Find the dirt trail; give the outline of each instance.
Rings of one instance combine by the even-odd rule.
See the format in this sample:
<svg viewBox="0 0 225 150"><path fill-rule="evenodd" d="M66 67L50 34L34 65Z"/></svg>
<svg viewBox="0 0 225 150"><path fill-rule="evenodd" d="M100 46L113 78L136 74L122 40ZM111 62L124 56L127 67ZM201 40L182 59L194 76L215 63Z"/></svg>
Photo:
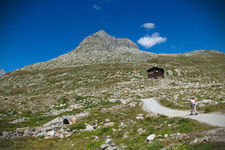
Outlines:
<svg viewBox="0 0 225 150"><path fill-rule="evenodd" d="M152 112L152 113L164 115L170 117L180 117L194 119L199 121L200 122L206 123L210 125L221 127L225 127L225 114L219 113L220 112L211 113L207 113L195 115L190 115L189 116L190 112L189 110L177 110L168 108L159 104L156 99L152 98L148 98L150 99L142 99L143 103L143 109L148 112Z"/></svg>

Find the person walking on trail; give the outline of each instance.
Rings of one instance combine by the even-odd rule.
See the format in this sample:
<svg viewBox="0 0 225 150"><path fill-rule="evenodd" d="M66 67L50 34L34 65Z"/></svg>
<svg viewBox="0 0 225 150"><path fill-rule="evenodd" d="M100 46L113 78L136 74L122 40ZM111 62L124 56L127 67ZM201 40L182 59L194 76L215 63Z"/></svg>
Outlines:
<svg viewBox="0 0 225 150"><path fill-rule="evenodd" d="M191 114L189 115L195 115L193 114L198 115L198 113L196 109L196 103L194 99L194 97L192 97L190 106L191 108Z"/></svg>

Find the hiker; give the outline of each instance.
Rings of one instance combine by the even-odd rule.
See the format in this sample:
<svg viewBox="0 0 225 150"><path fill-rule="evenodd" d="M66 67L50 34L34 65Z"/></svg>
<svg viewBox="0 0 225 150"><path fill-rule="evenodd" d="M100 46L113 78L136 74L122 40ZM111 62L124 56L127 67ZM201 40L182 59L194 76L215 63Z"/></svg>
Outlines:
<svg viewBox="0 0 225 150"><path fill-rule="evenodd" d="M191 114L189 115L195 115L193 114L198 115L196 108L196 103L194 99L194 97L192 97L190 106L191 108Z"/></svg>

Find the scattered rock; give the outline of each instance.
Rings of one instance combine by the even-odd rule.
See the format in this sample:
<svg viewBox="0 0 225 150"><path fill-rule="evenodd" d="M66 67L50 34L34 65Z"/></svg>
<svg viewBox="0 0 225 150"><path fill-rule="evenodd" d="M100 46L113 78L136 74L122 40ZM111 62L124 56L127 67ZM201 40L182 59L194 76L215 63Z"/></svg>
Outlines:
<svg viewBox="0 0 225 150"><path fill-rule="evenodd" d="M171 76L173 76L173 71L171 70L167 70L166 73L166 75Z"/></svg>
<svg viewBox="0 0 225 150"><path fill-rule="evenodd" d="M92 125L88 124L86 125L86 129L84 130L89 131L93 131L94 129L94 127Z"/></svg>
<svg viewBox="0 0 225 150"><path fill-rule="evenodd" d="M64 131L64 128L67 128L67 125L72 124L76 122L76 120L80 119L89 115L89 112L85 112L76 115L68 116L58 117L48 122L42 126L40 127L31 128L27 127L21 128L17 128L15 133L13 133L7 134L5 131L1 138L8 138L22 136L30 136L37 137L44 136L44 139L48 139L50 138L57 137L61 138L68 137L72 135L72 133L76 132L75 130L71 131L67 129L67 130ZM86 130L89 131L95 130L94 129L94 127L90 125L87 124Z"/></svg>
<svg viewBox="0 0 225 150"><path fill-rule="evenodd" d="M206 137L202 138L196 138L194 141L190 142L191 145L204 143L208 142L208 138Z"/></svg>
<svg viewBox="0 0 225 150"><path fill-rule="evenodd" d="M107 150L105 149L112 146L109 144L103 144L99 147L103 150Z"/></svg>
<svg viewBox="0 0 225 150"><path fill-rule="evenodd" d="M136 118L138 121L138 119L143 120L144 118L143 114L139 114Z"/></svg>
<svg viewBox="0 0 225 150"><path fill-rule="evenodd" d="M120 99L109 99L109 102L113 103L118 102L120 102Z"/></svg>
<svg viewBox="0 0 225 150"><path fill-rule="evenodd" d="M182 73L181 69L175 69L174 71L176 72L179 77L180 75L181 77Z"/></svg>
<svg viewBox="0 0 225 150"><path fill-rule="evenodd" d="M103 144L99 147L103 150L119 150L122 149L118 146L115 146L115 143L112 142L112 138L111 140L109 136L107 136L107 138L104 144Z"/></svg>
<svg viewBox="0 0 225 150"><path fill-rule="evenodd" d="M17 128L16 131L18 134L23 134L25 130L29 129L29 127L25 127L21 128Z"/></svg>
<svg viewBox="0 0 225 150"><path fill-rule="evenodd" d="M3 131L2 134L1 138L8 138L10 134L9 132L5 131Z"/></svg>
<svg viewBox="0 0 225 150"><path fill-rule="evenodd" d="M147 137L147 142L150 142L154 140L156 136L155 134L152 134Z"/></svg>
<svg viewBox="0 0 225 150"><path fill-rule="evenodd" d="M119 127L122 128L123 128L127 127L124 122L121 122Z"/></svg>
<svg viewBox="0 0 225 150"><path fill-rule="evenodd" d="M112 138L111 140L109 136L108 135L106 141L105 139L105 144L110 144L112 142Z"/></svg>
<svg viewBox="0 0 225 150"><path fill-rule="evenodd" d="M110 122L110 119L105 119L106 122Z"/></svg>
<svg viewBox="0 0 225 150"><path fill-rule="evenodd" d="M179 140L182 140L180 141L191 138L185 133L184 133L179 137Z"/></svg>
<svg viewBox="0 0 225 150"><path fill-rule="evenodd" d="M127 105L130 107L135 108L137 104L137 102L132 102Z"/></svg>
<svg viewBox="0 0 225 150"><path fill-rule="evenodd" d="M146 130L144 130L141 128L140 127L137 131L139 135L140 135L146 132Z"/></svg>
<svg viewBox="0 0 225 150"><path fill-rule="evenodd" d="M123 136L124 139L129 137L128 134L128 132L125 132Z"/></svg>
<svg viewBox="0 0 225 150"><path fill-rule="evenodd" d="M54 136L56 132L57 131L52 130L48 132L45 134L45 136L54 137Z"/></svg>
<svg viewBox="0 0 225 150"><path fill-rule="evenodd" d="M105 123L103 127L106 128L114 126L116 124L113 122L108 122L110 123Z"/></svg>
<svg viewBox="0 0 225 150"><path fill-rule="evenodd" d="M25 130L23 134L23 136L32 136L33 134L33 128L29 128L25 129Z"/></svg>

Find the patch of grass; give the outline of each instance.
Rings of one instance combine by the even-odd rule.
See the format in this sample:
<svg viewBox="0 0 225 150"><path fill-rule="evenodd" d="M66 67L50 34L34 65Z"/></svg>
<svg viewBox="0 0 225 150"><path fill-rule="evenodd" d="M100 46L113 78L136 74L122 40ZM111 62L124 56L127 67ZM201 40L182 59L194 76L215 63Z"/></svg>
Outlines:
<svg viewBox="0 0 225 150"><path fill-rule="evenodd" d="M95 141L93 142L92 142L86 145L86 148L89 149L95 149L101 146L101 144L105 143L100 141Z"/></svg>
<svg viewBox="0 0 225 150"><path fill-rule="evenodd" d="M160 104L161 104L165 106L170 108L177 109L180 107L176 105L175 106L174 102L166 100L167 99L162 99L160 100Z"/></svg>
<svg viewBox="0 0 225 150"><path fill-rule="evenodd" d="M148 144L140 149L143 150L159 150L164 147L163 142L157 139L158 140L155 140L149 144Z"/></svg>
<svg viewBox="0 0 225 150"><path fill-rule="evenodd" d="M225 146L225 143L202 143L204 144L194 145L187 145L185 146L185 150L224 150Z"/></svg>
<svg viewBox="0 0 225 150"><path fill-rule="evenodd" d="M8 114L8 112L6 110L0 109L0 114Z"/></svg>
<svg viewBox="0 0 225 150"><path fill-rule="evenodd" d="M85 129L86 128L85 123L81 122L79 122L74 124L70 126L69 125L70 130L79 129Z"/></svg>
<svg viewBox="0 0 225 150"><path fill-rule="evenodd" d="M82 112L83 111L85 110L78 109L74 109L74 110L61 113L59 116L68 115L74 115Z"/></svg>
<svg viewBox="0 0 225 150"><path fill-rule="evenodd" d="M209 106L206 106L204 110L205 113L208 113L213 111L213 108Z"/></svg>
<svg viewBox="0 0 225 150"><path fill-rule="evenodd" d="M60 104L68 104L69 101L70 100L65 97L63 97L59 99L58 102Z"/></svg>
<svg viewBox="0 0 225 150"><path fill-rule="evenodd" d="M225 103L219 103L221 104L213 105L208 105L204 108L204 112L207 113L216 111L220 111L225 112Z"/></svg>
<svg viewBox="0 0 225 150"><path fill-rule="evenodd" d="M0 133L2 133L2 131L14 131L17 129L15 128L30 127L30 128L40 126L55 118L55 116L43 116L41 112L35 113L30 113L30 111L27 111L22 113L21 117L28 117L29 119L24 121L24 122L17 123L13 124L9 123L9 122L14 120L15 119L11 117L2 119L1 121L0 119Z"/></svg>
<svg viewBox="0 0 225 150"><path fill-rule="evenodd" d="M73 99L73 101L77 102L85 100L87 98L80 96L75 96Z"/></svg>

